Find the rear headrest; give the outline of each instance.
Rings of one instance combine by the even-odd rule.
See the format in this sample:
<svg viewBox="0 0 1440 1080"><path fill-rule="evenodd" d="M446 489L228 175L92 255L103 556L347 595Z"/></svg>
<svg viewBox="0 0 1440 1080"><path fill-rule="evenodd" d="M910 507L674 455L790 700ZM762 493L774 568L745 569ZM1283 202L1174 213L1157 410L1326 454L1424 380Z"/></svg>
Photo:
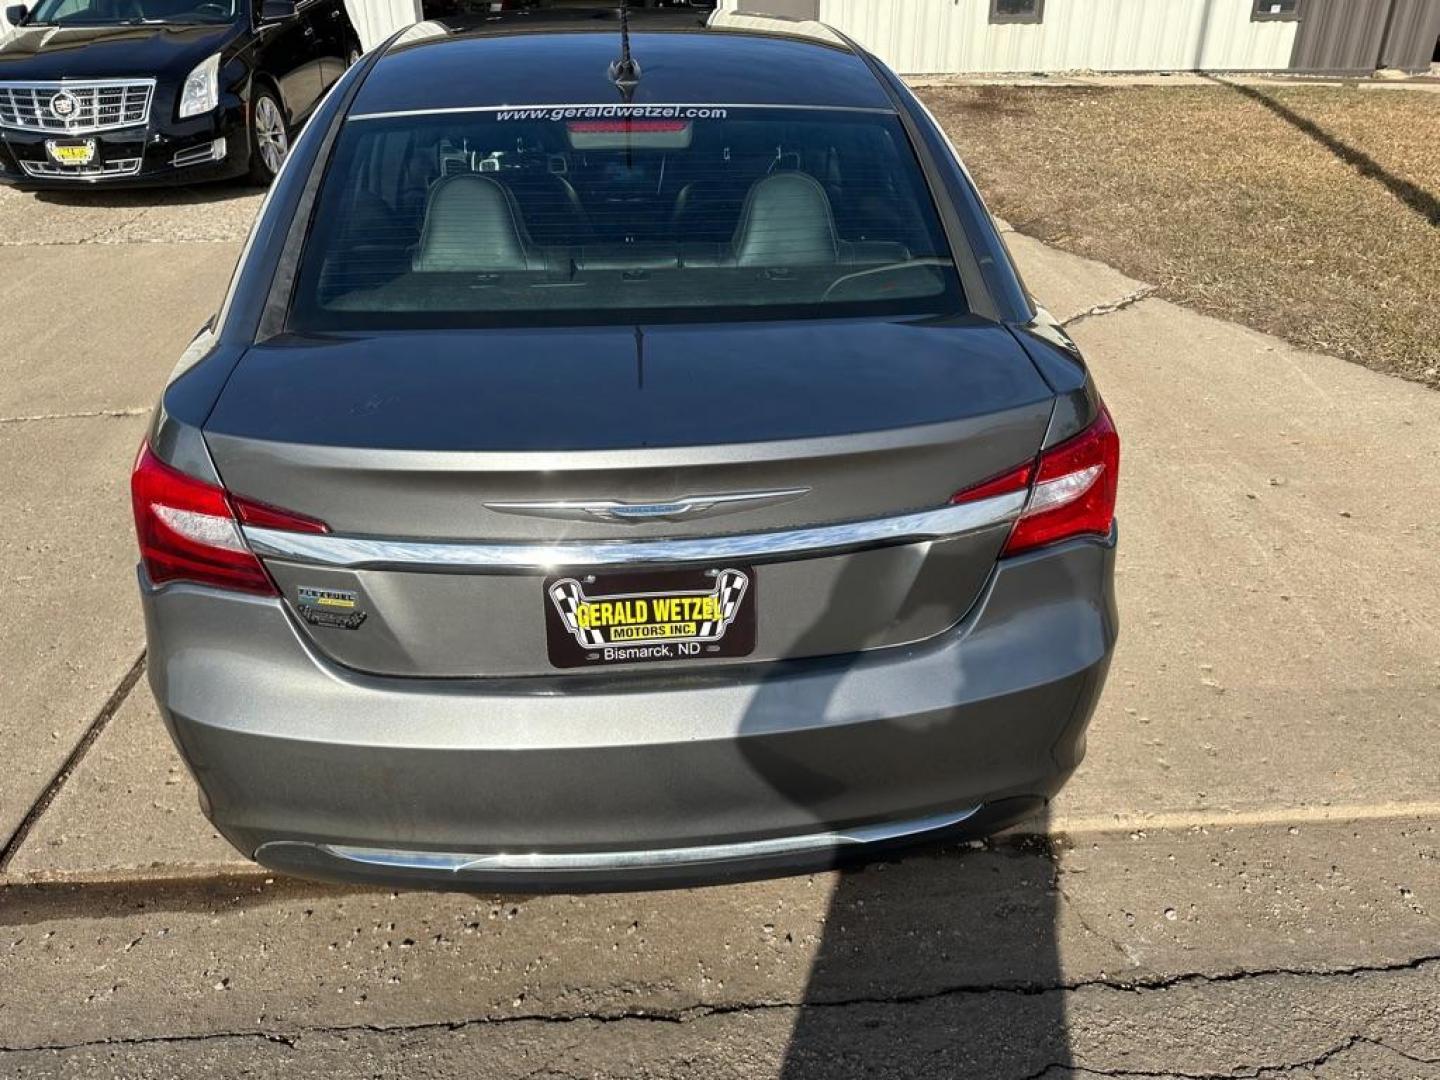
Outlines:
<svg viewBox="0 0 1440 1080"><path fill-rule="evenodd" d="M530 269L522 225L512 199L502 184L490 177L474 173L462 173L440 180L431 188L419 242L412 264L415 271L481 273Z"/></svg>
<svg viewBox="0 0 1440 1080"><path fill-rule="evenodd" d="M734 241L735 262L740 266L790 266L821 265L838 262L838 236L829 199L823 187L807 173L786 172L769 175L755 183L748 194Z"/></svg>

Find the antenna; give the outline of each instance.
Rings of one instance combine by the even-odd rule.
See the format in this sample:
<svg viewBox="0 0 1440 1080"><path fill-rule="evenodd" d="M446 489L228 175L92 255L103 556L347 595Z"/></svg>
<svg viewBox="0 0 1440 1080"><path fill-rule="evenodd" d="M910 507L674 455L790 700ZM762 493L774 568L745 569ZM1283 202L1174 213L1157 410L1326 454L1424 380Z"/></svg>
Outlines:
<svg viewBox="0 0 1440 1080"><path fill-rule="evenodd" d="M639 83L642 72L640 66L632 57L629 33L629 0L622 0L619 11L621 27L621 57L610 65L609 78L628 96Z"/></svg>

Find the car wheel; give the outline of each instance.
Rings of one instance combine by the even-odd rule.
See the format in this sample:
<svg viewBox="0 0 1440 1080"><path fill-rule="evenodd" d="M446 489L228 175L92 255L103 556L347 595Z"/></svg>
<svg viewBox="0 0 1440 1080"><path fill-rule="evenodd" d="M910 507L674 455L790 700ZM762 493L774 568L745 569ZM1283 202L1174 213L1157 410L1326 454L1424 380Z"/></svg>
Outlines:
<svg viewBox="0 0 1440 1080"><path fill-rule="evenodd" d="M253 96L251 111L251 154L250 175L257 184L268 185L278 172L289 150L288 128L282 107L269 89L261 89Z"/></svg>

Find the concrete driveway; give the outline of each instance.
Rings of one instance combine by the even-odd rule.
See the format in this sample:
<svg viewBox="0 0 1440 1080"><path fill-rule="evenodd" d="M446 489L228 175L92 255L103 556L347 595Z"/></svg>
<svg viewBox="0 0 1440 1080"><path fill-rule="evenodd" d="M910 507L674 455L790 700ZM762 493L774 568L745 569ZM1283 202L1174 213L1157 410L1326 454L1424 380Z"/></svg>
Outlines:
<svg viewBox="0 0 1440 1080"><path fill-rule="evenodd" d="M8 763L0 790L0 848L1 852L139 657L143 641L134 594L128 527L126 459L133 456L155 397L183 348L218 302L259 197L252 189L229 189L160 201L153 195L25 195L0 187L0 463L6 512L0 523L0 694L0 738Z"/></svg>
<svg viewBox="0 0 1440 1080"><path fill-rule="evenodd" d="M143 638L133 596L126 474L150 404L172 362L217 301L258 197L240 188L173 203L133 197L47 201L0 191L0 611L0 882L0 1076L342 1075L695 1077L1440 1076L1440 584L1440 395L1146 297L1147 285L1014 234L1010 241L1031 286L1083 345L1124 435L1120 576L1123 638L1082 771L1045 820L993 845L926 853L858 872L688 892L577 898L494 898L341 890L270 878L236 857L207 828L139 677Z"/></svg>

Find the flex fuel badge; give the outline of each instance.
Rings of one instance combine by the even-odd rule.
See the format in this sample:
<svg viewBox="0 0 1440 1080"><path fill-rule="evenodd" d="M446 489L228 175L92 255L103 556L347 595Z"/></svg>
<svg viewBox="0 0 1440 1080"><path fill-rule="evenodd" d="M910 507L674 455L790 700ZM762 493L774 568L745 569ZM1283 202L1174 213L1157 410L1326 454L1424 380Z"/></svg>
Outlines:
<svg viewBox="0 0 1440 1080"><path fill-rule="evenodd" d="M368 613L359 607L359 598L356 592L351 591L300 586L297 591L297 608L302 618L312 625L355 630L365 621Z"/></svg>
<svg viewBox="0 0 1440 1080"><path fill-rule="evenodd" d="M755 649L756 634L754 570L746 568L727 568L722 570L552 578L545 582L547 636L550 662L557 667L603 666L609 664L747 656Z"/></svg>

